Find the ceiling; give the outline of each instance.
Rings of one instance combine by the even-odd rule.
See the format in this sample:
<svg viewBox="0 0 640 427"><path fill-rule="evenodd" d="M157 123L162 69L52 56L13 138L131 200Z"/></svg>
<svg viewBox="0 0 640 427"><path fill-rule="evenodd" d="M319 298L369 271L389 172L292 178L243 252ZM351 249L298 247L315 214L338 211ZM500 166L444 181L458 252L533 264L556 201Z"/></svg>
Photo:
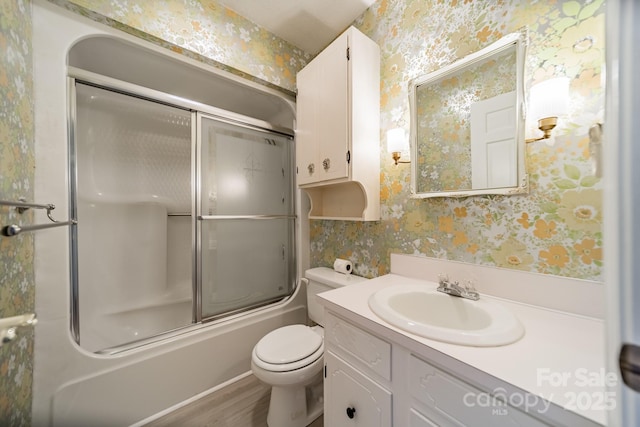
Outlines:
<svg viewBox="0 0 640 427"><path fill-rule="evenodd" d="M376 0L228 0L218 0L218 2L233 10L244 17L266 29L299 48L311 54L316 54L325 47L340 34Z"/></svg>

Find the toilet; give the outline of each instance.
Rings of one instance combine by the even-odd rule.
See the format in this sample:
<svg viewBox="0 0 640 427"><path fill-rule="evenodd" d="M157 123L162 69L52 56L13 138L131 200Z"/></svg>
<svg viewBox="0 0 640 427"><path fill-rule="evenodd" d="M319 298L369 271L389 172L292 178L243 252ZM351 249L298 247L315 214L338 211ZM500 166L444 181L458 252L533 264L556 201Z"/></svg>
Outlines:
<svg viewBox="0 0 640 427"><path fill-rule="evenodd" d="M307 301L309 318L318 325L312 326L298 324L281 327L265 335L253 348L251 366L253 374L260 380L272 387L267 419L268 427L303 427L308 425L323 413L323 355L324 351L323 330L323 307L315 300L318 293L368 280L358 276L342 274L328 268L320 267L307 270L305 276L307 280Z"/></svg>

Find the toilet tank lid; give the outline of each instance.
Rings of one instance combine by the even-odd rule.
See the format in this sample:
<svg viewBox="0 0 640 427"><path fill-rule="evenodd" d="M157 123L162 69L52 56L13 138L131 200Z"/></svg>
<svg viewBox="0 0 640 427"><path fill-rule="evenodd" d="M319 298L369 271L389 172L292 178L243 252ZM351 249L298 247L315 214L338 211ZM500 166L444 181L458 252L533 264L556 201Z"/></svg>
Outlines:
<svg viewBox="0 0 640 427"><path fill-rule="evenodd" d="M319 267L306 270L305 275L307 279L326 284L332 287L340 287L349 285L369 280L365 278L351 274L347 275L337 272L330 268L324 267Z"/></svg>

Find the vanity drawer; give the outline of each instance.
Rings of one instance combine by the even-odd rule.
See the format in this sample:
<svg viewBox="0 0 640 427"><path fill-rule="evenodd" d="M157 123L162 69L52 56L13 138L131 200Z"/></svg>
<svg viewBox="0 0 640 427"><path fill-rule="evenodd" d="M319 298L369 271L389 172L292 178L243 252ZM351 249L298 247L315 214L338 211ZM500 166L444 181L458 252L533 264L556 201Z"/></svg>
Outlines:
<svg viewBox="0 0 640 427"><path fill-rule="evenodd" d="M502 400L497 399L494 395L480 390L463 381L436 368L411 354L409 364L409 392L412 399L412 412L417 411L430 421L440 426L458 426L485 425L494 427L507 426L543 426L547 425L525 412L510 406ZM413 412L412 417L412 425L429 425L416 422L420 419ZM506 398L504 389L494 390ZM521 399L525 398L526 393L522 391Z"/></svg>
<svg viewBox="0 0 640 427"><path fill-rule="evenodd" d="M372 372L387 380L391 381L391 344L374 336L351 324L327 312L325 318L325 329L324 333L325 345L334 348L354 361L358 363L359 367Z"/></svg>
<svg viewBox="0 0 640 427"><path fill-rule="evenodd" d="M325 353L325 360L327 373L325 380L325 405L324 422L326 426L337 427L392 427L392 393L363 374L359 370L329 351Z"/></svg>

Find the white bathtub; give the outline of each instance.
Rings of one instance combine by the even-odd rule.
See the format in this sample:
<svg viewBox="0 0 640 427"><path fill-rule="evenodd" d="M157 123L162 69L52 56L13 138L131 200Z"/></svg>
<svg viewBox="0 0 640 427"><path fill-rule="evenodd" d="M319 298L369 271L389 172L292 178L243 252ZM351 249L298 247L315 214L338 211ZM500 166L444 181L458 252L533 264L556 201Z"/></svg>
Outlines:
<svg viewBox="0 0 640 427"><path fill-rule="evenodd" d="M49 371L53 376L47 379L60 383L66 377L69 381L46 393L36 387L33 425L74 426L127 426L150 417L205 391L215 389L220 385L249 371L252 348L263 335L276 328L287 324L306 322L306 312L303 299L296 295L291 302L208 326L194 327L192 331L116 356L100 356L84 352L68 339L60 346L62 350L44 355L38 348L36 362L46 366L39 366L40 372ZM41 334L54 325L50 323L38 326L36 340L41 342Z"/></svg>
<svg viewBox="0 0 640 427"><path fill-rule="evenodd" d="M65 227L35 233L36 309L39 321L35 331L33 398L33 426L127 426L143 420L250 371L250 357L253 346L266 333L280 326L306 321L306 299L299 289L289 301L214 323L189 327L184 333L131 350L113 355L99 355L80 348L70 335L70 280L69 233ZM54 215L60 220L68 218L69 190L67 168L67 52L75 42L89 36L99 34L120 38L134 44L141 44L175 61L178 56L122 33L69 12L44 0L33 0L33 33L36 152L35 200L40 203L54 203L57 207ZM216 74L271 98L282 112L286 103L293 124L292 100L277 92L214 70L212 82ZM308 243L298 242L297 269L302 272L308 265ZM123 310L109 321L121 326L141 313ZM308 236L308 220L298 220L296 236ZM298 196L297 214L308 211L308 200ZM211 69L195 61L182 59L195 69ZM176 307L158 306L149 310L155 311L173 312ZM41 213L35 213L34 223L49 221ZM155 327L153 321L144 327ZM104 313L118 313L110 309Z"/></svg>

